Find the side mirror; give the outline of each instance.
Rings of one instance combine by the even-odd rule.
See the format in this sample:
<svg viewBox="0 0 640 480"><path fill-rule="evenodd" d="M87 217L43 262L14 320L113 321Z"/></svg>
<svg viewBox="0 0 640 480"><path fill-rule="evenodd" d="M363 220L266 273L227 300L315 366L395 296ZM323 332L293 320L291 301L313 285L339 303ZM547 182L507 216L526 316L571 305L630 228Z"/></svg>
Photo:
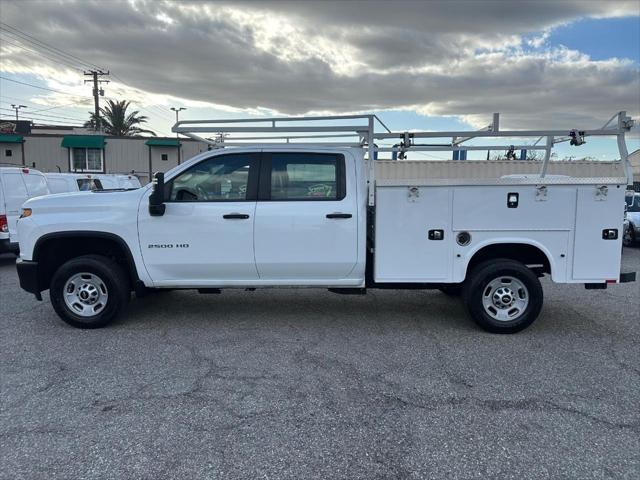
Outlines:
<svg viewBox="0 0 640 480"><path fill-rule="evenodd" d="M164 172L158 172L154 174L152 182L153 188L152 192L149 198L149 212L151 216L160 216L164 215L165 211L164 196Z"/></svg>

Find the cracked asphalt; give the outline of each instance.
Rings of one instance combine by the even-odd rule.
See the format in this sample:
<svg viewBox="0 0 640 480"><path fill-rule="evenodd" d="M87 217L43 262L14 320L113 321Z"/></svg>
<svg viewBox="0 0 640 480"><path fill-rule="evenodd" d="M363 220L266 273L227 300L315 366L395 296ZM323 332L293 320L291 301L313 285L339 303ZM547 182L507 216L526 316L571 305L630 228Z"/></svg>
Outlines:
<svg viewBox="0 0 640 480"><path fill-rule="evenodd" d="M342 296L319 290L224 291L222 295L202 295L186 291L166 292L131 301L128 316L107 329L89 331L75 330L58 320L47 298L41 303L19 288L12 256L0 256L0 365L1 381L0 442L1 479L247 479L506 478L640 478L640 290L638 283L613 286L605 291L587 291L580 285L555 285L545 279L545 306L536 324L520 334L502 336L483 333L468 320L459 302L436 291L372 291L364 297ZM625 268L640 271L640 247L623 251Z"/></svg>

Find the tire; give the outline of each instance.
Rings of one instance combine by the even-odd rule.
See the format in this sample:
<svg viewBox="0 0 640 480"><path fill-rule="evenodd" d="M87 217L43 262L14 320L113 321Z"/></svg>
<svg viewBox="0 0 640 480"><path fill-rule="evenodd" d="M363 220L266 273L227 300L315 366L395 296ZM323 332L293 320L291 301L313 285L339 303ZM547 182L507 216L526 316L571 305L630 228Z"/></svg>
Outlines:
<svg viewBox="0 0 640 480"><path fill-rule="evenodd" d="M631 247L635 245L636 241L635 232L634 226L630 223L627 229L623 234L623 245L627 247Z"/></svg>
<svg viewBox="0 0 640 480"><path fill-rule="evenodd" d="M438 289L439 290L446 295L452 297L457 297L461 295L463 289L462 284L443 284L445 285L441 285Z"/></svg>
<svg viewBox="0 0 640 480"><path fill-rule="evenodd" d="M540 313L543 303L543 290L539 280L535 273L520 262L506 259L496 259L481 264L473 269L464 285L463 298L468 311L473 320L483 329L492 333L516 333L526 328L534 322Z"/></svg>
<svg viewBox="0 0 640 480"><path fill-rule="evenodd" d="M68 261L58 268L54 274L50 286L50 298L54 309L63 321L76 328L89 329L100 328L106 326L123 313L130 298L130 283L128 277L120 265L106 257L98 255L84 255Z"/></svg>

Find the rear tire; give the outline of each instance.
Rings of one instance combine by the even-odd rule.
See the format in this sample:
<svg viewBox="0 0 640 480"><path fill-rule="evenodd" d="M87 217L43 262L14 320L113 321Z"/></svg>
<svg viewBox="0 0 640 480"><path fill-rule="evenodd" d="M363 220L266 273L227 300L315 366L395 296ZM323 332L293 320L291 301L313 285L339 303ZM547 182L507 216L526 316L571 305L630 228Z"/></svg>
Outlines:
<svg viewBox="0 0 640 480"><path fill-rule="evenodd" d="M627 231L624 232L623 237L623 245L627 247L632 247L636 243L635 230L633 225L629 224Z"/></svg>
<svg viewBox="0 0 640 480"><path fill-rule="evenodd" d="M58 268L53 276L50 286L50 298L54 309L61 319L68 324L77 328L90 329L103 327L109 324L122 313L125 309L130 297L130 283L128 277L120 265L106 257L98 255L85 255L68 261Z"/></svg>
<svg viewBox="0 0 640 480"><path fill-rule="evenodd" d="M516 333L526 328L534 322L540 313L543 302L543 290L539 280L535 273L520 262L506 259L496 259L481 264L474 268L468 277L463 290L463 298L469 313L475 322L486 331L494 333Z"/></svg>

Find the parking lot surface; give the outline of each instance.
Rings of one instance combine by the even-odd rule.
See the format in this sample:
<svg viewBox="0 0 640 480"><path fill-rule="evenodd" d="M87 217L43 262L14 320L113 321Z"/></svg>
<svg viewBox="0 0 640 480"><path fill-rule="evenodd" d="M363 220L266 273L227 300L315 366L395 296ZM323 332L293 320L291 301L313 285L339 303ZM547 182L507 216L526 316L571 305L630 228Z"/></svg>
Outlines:
<svg viewBox="0 0 640 480"><path fill-rule="evenodd" d="M536 324L518 335L485 334L468 319L459 301L435 291L371 291L365 296L342 296L319 290L224 291L222 295L202 295L188 291L171 291L132 300L127 317L106 329L82 332L59 321L47 299L40 303L19 288L13 256L0 256L1 478L16 479L323 478L640 478L640 284L615 285L607 290L586 291L582 285L556 285L545 279L545 306ZM624 269L640 271L640 248L624 249Z"/></svg>

